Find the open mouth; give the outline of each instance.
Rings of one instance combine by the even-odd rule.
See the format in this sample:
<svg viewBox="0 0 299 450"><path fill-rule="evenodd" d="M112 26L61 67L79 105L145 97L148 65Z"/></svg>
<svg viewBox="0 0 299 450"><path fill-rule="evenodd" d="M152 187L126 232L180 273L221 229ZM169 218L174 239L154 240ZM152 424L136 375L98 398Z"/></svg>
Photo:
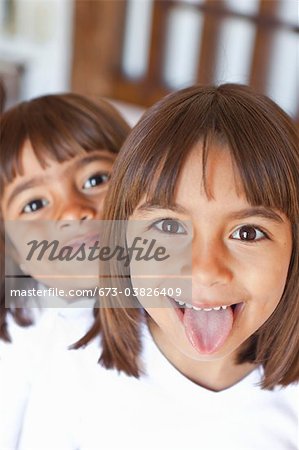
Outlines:
<svg viewBox="0 0 299 450"><path fill-rule="evenodd" d="M175 307L178 313L180 313L180 317L184 314L184 310L187 309L192 309L196 311L206 311L204 312L215 311L226 310L227 308L231 308L234 314L234 319L237 314L243 307L244 306L244 302L240 302L228 305L228 304L219 305L215 306L211 306L201 307L193 305L190 303L179 300L173 298L168 296L168 298L173 306Z"/></svg>
<svg viewBox="0 0 299 450"><path fill-rule="evenodd" d="M187 337L195 349L199 352L208 354L213 353L222 347L231 333L234 326L245 304L244 302L239 302L231 304L223 304L219 303L212 306L207 304L199 306L180 300L169 297L168 298L184 328Z"/></svg>

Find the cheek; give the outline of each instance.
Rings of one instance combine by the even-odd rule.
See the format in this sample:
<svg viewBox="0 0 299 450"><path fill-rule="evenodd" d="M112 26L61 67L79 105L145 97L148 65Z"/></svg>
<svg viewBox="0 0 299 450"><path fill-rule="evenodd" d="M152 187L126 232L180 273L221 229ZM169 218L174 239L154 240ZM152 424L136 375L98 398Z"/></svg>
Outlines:
<svg viewBox="0 0 299 450"><path fill-rule="evenodd" d="M264 252L259 255L252 256L249 258L240 262L237 269L243 284L245 285L252 298L256 298L260 302L260 306L267 309L277 305L284 292L291 255L291 245L282 246L276 251L268 252Z"/></svg>
<svg viewBox="0 0 299 450"><path fill-rule="evenodd" d="M19 231L16 223L11 222L8 226L6 223L5 240L5 250L8 255L13 255L13 258L18 262L24 260L28 252L27 244L26 243L30 241L24 233L19 229Z"/></svg>
<svg viewBox="0 0 299 450"><path fill-rule="evenodd" d="M162 332L166 334L171 341L176 345L179 345L184 339L181 327L178 328L178 322L174 313L170 308L165 307L163 308L145 308L145 309L154 322Z"/></svg>
<svg viewBox="0 0 299 450"><path fill-rule="evenodd" d="M26 221L13 221L10 225L7 235L10 239L18 253L25 258L30 250L30 242L35 240L39 242L44 239L48 239L51 235L50 231L45 227L44 222L39 223Z"/></svg>
<svg viewBox="0 0 299 450"><path fill-rule="evenodd" d="M23 272L35 278L36 274L40 274L45 272L45 266L47 266L47 262L45 258L42 258L41 261L37 261L35 257L29 259L30 253L34 244L31 244L32 241L38 242L42 242L43 240L47 240L51 241L51 230L44 225L47 223L49 227L50 222L26 221L11 221L6 223L6 252L12 259L17 266L21 266ZM14 275L19 272L15 265L13 266L7 266L11 271L11 275Z"/></svg>

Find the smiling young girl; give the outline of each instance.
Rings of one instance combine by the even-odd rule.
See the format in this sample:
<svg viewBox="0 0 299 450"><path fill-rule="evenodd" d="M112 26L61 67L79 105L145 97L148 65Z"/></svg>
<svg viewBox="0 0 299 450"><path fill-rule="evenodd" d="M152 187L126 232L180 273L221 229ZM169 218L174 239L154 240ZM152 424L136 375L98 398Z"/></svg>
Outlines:
<svg viewBox="0 0 299 450"><path fill-rule="evenodd" d="M129 278L124 276L124 268L119 261L110 264L110 278L103 277L101 286L107 287L106 308L100 308L95 324L78 344L87 348L55 355L61 371L58 377L53 370L45 372L35 386L27 413L20 448L24 450L43 448L68 450L113 449L164 449L296 450L298 442L299 316L299 161L298 134L290 118L271 100L241 85L227 84L217 87L192 87L170 95L151 108L135 128L124 145L112 176L104 218L113 222L107 232L107 243L112 245L116 237L129 245L133 234L162 243L176 259L172 270L168 270L171 259L158 270L158 261L150 261L147 267L136 260L131 261ZM126 295L129 290L140 301L139 308L131 308ZM175 295L175 285L184 287L182 280L190 278L192 286ZM109 308L115 300L111 286L118 288L118 307ZM127 222L126 234L123 229L120 221ZM154 289L161 293L153 300ZM185 250L191 242L192 254ZM100 334L101 347L95 337ZM40 421L41 408L45 413ZM99 356L101 365L95 365Z"/></svg>
<svg viewBox="0 0 299 450"><path fill-rule="evenodd" d="M30 384L37 366L42 365L45 357L55 343L65 347L80 337L93 321L92 303L94 299L80 303L78 298L62 299L53 296L30 298L8 296L10 291L7 286L11 279L5 277L8 268L4 261L5 251L5 230L14 244L13 258L20 266L20 272L14 272L16 285L9 285L29 293L31 288L37 288L46 293L49 286L62 276L68 288L81 287L78 269L72 275L72 267L65 273L59 265L52 265L47 272L48 262L45 257L39 266L21 259L21 246L29 242L29 235L36 239L40 236L49 241L54 238L61 242L67 241L74 243L87 240L98 225L95 219L101 219L104 199L115 158L129 131L129 127L114 107L103 100L95 102L75 94L60 94L40 97L17 105L4 113L0 120L1 137L0 144L0 184L1 200L0 217L1 221L0 238L1 261L0 300L0 345L1 409L5 415L1 419L0 448L14 447L19 431ZM70 302L76 308L66 308ZM53 276L44 279L44 274ZM51 238L47 228L52 230ZM94 266L97 274L97 262ZM49 308L45 313L45 306Z"/></svg>
<svg viewBox="0 0 299 450"><path fill-rule="evenodd" d="M56 238L65 239L64 233L70 241L72 234L79 234L71 229L82 223L88 223L92 220L101 218L104 198L106 193L110 174L116 156L129 131L129 127L113 107L103 100L96 104L85 98L74 94L46 96L22 103L3 114L1 121L0 163L1 203L1 245L4 246L4 222L15 224L15 235L26 229L24 225L30 221L30 227L52 221L60 223L66 232L56 232ZM1 308L1 337L7 340L6 321L7 313L13 314L17 320L23 311ZM4 263L1 267L1 305L4 306Z"/></svg>

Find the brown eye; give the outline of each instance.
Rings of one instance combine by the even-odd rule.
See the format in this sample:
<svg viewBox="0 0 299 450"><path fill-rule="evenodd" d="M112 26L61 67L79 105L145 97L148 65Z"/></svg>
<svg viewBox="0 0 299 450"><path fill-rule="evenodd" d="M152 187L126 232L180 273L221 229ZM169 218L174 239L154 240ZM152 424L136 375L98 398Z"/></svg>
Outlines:
<svg viewBox="0 0 299 450"><path fill-rule="evenodd" d="M243 241L252 242L261 240L267 238L267 235L259 229L256 227L247 225L239 228L232 234L232 238L237 239Z"/></svg>
<svg viewBox="0 0 299 450"><path fill-rule="evenodd" d="M186 234L186 231L182 224L178 221L173 219L164 219L155 223L154 226L156 228L160 231L169 234Z"/></svg>
<svg viewBox="0 0 299 450"><path fill-rule="evenodd" d="M95 174L88 178L83 185L83 189L88 189L96 187L109 181L110 175L109 173L97 173L99 174Z"/></svg>
<svg viewBox="0 0 299 450"><path fill-rule="evenodd" d="M243 240L247 240L252 241L250 240L255 240L257 235L256 230L252 227L242 227L240 230L240 239Z"/></svg>
<svg viewBox="0 0 299 450"><path fill-rule="evenodd" d="M27 203L21 212L26 214L33 213L45 207L48 203L48 201L44 199L36 199Z"/></svg>

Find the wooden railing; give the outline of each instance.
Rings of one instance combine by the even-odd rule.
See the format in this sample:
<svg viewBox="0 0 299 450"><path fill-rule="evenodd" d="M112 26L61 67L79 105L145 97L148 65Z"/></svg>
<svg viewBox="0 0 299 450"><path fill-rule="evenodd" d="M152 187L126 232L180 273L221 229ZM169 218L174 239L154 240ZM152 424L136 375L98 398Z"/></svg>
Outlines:
<svg viewBox="0 0 299 450"><path fill-rule="evenodd" d="M229 9L223 0L207 0L201 3L189 3L176 0L154 0L150 39L148 64L145 73L139 78L130 79L125 73L122 66L122 57L126 17L127 0L91 1L87 0L83 1L79 0L76 3L75 28L75 37L72 86L74 90L94 95L104 95L147 107L172 90L164 80L162 68L165 55L165 49L167 22L173 7L190 8L203 16L203 25L200 50L198 56L196 77L194 82L207 84L214 82L219 35L222 21L231 18L238 19L254 25L256 31L253 51L248 78L248 83L261 92L265 92L268 83L271 58L275 34L281 30L299 37L299 25L295 23L289 23L279 17L278 12L280 0L260 0L257 14L245 14ZM295 119L299 122L299 104ZM299 98L298 92L294 92L294 96Z"/></svg>

